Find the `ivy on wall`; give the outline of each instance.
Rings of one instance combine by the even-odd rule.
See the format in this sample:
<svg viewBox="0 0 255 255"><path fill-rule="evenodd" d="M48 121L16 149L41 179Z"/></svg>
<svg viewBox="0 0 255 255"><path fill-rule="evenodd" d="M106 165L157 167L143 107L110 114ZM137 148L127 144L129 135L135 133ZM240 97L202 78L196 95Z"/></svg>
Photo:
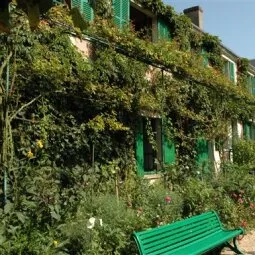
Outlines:
<svg viewBox="0 0 255 255"><path fill-rule="evenodd" d="M254 111L254 98L241 86L235 86L217 69L205 67L203 63L203 58L199 53L199 47L203 47L208 55L209 61L219 67L216 60L219 53L219 42L217 38L207 35L199 36L197 41L193 40L193 44L197 46L197 50L187 50L180 46L180 40L170 42L162 41L155 43L139 39L136 34L127 27L120 31L111 21L97 17L80 36L84 39L89 34L95 48L93 61L86 59L75 49L70 40L70 36L74 36L77 30L74 26L68 9L58 6L51 9L45 18L41 20L37 31L31 32L28 27L24 25L22 29L13 29L8 37L9 41L13 37L13 49L20 49L17 54L18 72L19 78L16 82L15 96L20 99L11 106L24 105L38 96L43 98L32 107L26 110L20 118L31 120L35 118L35 124L27 126L20 120L15 120L12 126L16 143L15 150L18 156L22 158L32 145L27 141L44 139L45 145L44 149L46 157L59 165L67 166L91 162L91 144L95 146L96 157L101 163L113 158L123 158L122 164L128 158L134 165L134 153L133 149L137 117L143 112L158 116L163 116L170 124L172 134L175 139L192 150L193 141L202 135L209 139L213 139L226 134L228 120L247 117L252 115ZM21 24L26 24L26 19L22 13L15 11L13 15L21 18ZM1 41L6 46L7 35L2 34ZM167 126L164 130L169 133ZM171 12L168 7L166 13ZM19 140L19 134L23 134ZM149 73L151 78L147 79Z"/></svg>

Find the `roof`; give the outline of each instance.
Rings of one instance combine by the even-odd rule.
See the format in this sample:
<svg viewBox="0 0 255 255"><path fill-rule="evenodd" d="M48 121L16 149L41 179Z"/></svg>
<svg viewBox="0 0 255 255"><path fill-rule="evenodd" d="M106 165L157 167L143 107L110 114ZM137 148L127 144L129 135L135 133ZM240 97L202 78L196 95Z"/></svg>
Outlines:
<svg viewBox="0 0 255 255"><path fill-rule="evenodd" d="M250 64L255 67L255 59L251 59L253 60L250 60Z"/></svg>

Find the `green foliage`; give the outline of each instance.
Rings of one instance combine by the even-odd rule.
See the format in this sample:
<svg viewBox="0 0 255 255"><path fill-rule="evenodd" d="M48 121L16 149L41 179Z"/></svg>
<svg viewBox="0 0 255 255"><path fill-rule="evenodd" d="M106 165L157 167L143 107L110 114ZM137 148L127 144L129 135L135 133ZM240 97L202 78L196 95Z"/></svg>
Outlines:
<svg viewBox="0 0 255 255"><path fill-rule="evenodd" d="M246 58L242 58L238 59L237 63L238 81L238 86L240 86L246 89L250 92L250 87L251 85L249 83L249 72L248 74L249 68L249 64L250 64L248 59Z"/></svg>
<svg viewBox="0 0 255 255"><path fill-rule="evenodd" d="M112 0L92 0L92 4L95 11L97 15L106 19L110 19L113 18Z"/></svg>
<svg viewBox="0 0 255 255"><path fill-rule="evenodd" d="M255 164L255 160L254 156L255 150L255 142L251 140L236 140L233 145L233 161L238 165L246 165L250 167L250 168L254 168Z"/></svg>
<svg viewBox="0 0 255 255"><path fill-rule="evenodd" d="M209 210L214 210L218 212L224 224L229 227L236 227L241 226L249 229L254 227L254 223L253 219L255 211L253 200L254 202L254 185L255 181L254 177L247 172L247 168L231 164L228 164L223 166L223 171L217 176L202 180L195 178L189 178L182 182L182 186L176 187L184 197L184 208L183 215L186 216L197 214Z"/></svg>
<svg viewBox="0 0 255 255"><path fill-rule="evenodd" d="M242 219L250 223L254 212L252 205L254 199L253 180L247 173L236 177L236 168L229 166L225 168L225 175L210 182L195 164L197 138L206 133L211 140L223 134L229 119L249 115L254 109L247 104L254 101L242 88L233 86L220 72L210 68L203 68L203 58L197 55L201 42L199 36L192 41L197 51L188 51L191 34L184 35L191 25L185 16L175 17L170 7L164 7L161 1L143 1L149 8L163 16L175 27L176 38L175 42L158 42L154 44L138 39L136 34L128 29L120 31L110 22L99 19L86 31L95 38L94 47L90 48L91 55L84 57L73 44L75 28L68 10L62 6L52 8L39 25L37 31L31 32L25 15L17 9L12 9L11 18L15 25L8 36L0 33L1 55L0 81L3 91L0 102L1 152L1 169L6 170L6 177L1 171L1 181L7 181L7 188L0 213L2 225L0 229L0 254L84 254L130 254L134 253L130 235L132 231L168 223L189 215L212 209L218 210L227 225L239 225ZM150 184L148 180L137 180L134 148L137 117L145 113L164 117L163 130L165 136L175 140L178 158L176 165L166 167L164 188L161 184ZM241 153L234 156L236 162L253 164L252 157L253 145L247 150L247 143L236 148ZM204 38L203 44L214 57L219 54L217 38ZM94 229L87 228L88 222L93 216L96 220ZM148 120L147 129L152 145L154 136ZM7 83L7 62L10 69L10 79ZM165 68L161 71L151 64Z"/></svg>

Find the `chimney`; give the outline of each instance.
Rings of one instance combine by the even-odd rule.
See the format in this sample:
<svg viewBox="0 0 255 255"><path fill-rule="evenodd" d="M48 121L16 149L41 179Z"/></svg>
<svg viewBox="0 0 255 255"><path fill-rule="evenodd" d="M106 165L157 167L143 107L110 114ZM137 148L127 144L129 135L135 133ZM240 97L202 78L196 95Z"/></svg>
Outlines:
<svg viewBox="0 0 255 255"><path fill-rule="evenodd" d="M195 7L188 8L183 11L183 13L191 19L192 23L199 27L202 31L203 29L203 11L201 7L199 6L193 6Z"/></svg>

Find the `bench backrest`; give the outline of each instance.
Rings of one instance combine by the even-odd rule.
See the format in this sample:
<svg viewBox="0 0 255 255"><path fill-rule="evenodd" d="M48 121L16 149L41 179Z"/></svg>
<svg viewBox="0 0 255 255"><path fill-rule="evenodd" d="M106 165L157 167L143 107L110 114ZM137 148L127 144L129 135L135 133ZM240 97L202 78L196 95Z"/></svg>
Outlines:
<svg viewBox="0 0 255 255"><path fill-rule="evenodd" d="M146 255L169 254L174 254L174 251L179 248L194 242L213 233L218 232L222 230L222 225L215 211L211 211L198 215L170 224L156 228L140 232L134 232L133 235L139 249L140 254Z"/></svg>

